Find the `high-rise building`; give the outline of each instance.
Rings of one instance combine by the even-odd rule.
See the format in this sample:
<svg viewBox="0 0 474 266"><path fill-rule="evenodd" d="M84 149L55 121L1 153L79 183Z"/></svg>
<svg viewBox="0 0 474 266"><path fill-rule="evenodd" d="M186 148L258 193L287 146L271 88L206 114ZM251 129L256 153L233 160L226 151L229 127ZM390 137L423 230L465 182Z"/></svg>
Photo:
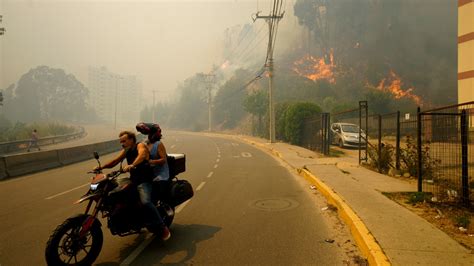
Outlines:
<svg viewBox="0 0 474 266"><path fill-rule="evenodd" d="M461 103L472 101L474 101L474 0L458 0L458 102Z"/></svg>
<svg viewBox="0 0 474 266"><path fill-rule="evenodd" d="M90 91L89 98L89 103L95 110L99 118L105 122L114 123L116 118L117 124L129 124L133 125L139 122L139 116L142 108L140 107L142 91L140 80L135 76L127 75L121 75L110 72L104 67L97 68L95 67L89 67L89 82L88 86Z"/></svg>

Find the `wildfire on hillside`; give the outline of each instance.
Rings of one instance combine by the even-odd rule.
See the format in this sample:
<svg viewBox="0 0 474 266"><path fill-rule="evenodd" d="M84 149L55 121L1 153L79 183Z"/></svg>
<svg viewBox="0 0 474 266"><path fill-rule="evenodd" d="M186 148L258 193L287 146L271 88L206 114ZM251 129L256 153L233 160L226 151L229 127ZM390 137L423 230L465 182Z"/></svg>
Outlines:
<svg viewBox="0 0 474 266"><path fill-rule="evenodd" d="M293 63L293 71L299 75L305 77L314 81L323 79L327 80L331 83L335 83L334 68L335 68L334 57L332 51L330 52L328 63L325 62L324 58L317 58L312 56L308 54Z"/></svg>
<svg viewBox="0 0 474 266"><path fill-rule="evenodd" d="M411 87L407 89L402 89L403 82L402 82L400 78L395 72L391 70L388 78L386 78L382 79L376 88L378 90L390 92L396 99L407 98L411 99L419 105L421 105L422 101L420 97L412 93L414 89L415 88Z"/></svg>

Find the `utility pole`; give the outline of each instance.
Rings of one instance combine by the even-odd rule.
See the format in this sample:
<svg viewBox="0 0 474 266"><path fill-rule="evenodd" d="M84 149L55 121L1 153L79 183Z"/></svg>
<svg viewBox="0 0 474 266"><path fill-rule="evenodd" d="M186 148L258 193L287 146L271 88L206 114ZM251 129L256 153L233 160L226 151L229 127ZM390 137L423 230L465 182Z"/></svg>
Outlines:
<svg viewBox="0 0 474 266"><path fill-rule="evenodd" d="M115 77L115 106L114 110L115 108L114 115L114 130L116 129L117 123L117 106L118 90L118 81L119 77Z"/></svg>
<svg viewBox="0 0 474 266"><path fill-rule="evenodd" d="M269 124L270 142L273 143L275 142L275 119L273 95L273 76L274 78L273 69L273 63L274 33L271 27L275 27L278 24L279 20L283 18L284 13L277 15L260 16L258 12L253 20L260 19L265 19L268 24L269 28L269 41L267 53L267 65L269 76ZM276 24L273 23L276 22Z"/></svg>
<svg viewBox="0 0 474 266"><path fill-rule="evenodd" d="M210 133L212 130L212 95L211 91L213 86L215 76L216 75L211 72L208 74L203 74L205 80L206 86L208 90L208 124L209 128L208 129Z"/></svg>
<svg viewBox="0 0 474 266"><path fill-rule="evenodd" d="M153 95L153 99L152 114L152 123L156 123L155 116L156 111L155 104L155 93L159 90L152 90Z"/></svg>

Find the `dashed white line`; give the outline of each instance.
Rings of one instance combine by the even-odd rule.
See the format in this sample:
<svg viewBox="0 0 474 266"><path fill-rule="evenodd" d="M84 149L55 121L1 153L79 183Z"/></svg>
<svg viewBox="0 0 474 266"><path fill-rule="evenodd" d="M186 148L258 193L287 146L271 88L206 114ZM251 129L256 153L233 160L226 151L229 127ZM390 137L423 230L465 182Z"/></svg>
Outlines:
<svg viewBox="0 0 474 266"><path fill-rule="evenodd" d="M176 209L175 213L178 213L182 211L183 208L184 210L184 207L192 200L189 200L187 201L182 204Z"/></svg>
<svg viewBox="0 0 474 266"><path fill-rule="evenodd" d="M221 157L220 153L218 153L217 156L219 159Z"/></svg>
<svg viewBox="0 0 474 266"><path fill-rule="evenodd" d="M52 199L56 197L60 196L73 191L86 186L89 185L90 185L90 183L86 183L86 184L81 185L77 187L71 189L54 195L46 198L48 200Z"/></svg>
<svg viewBox="0 0 474 266"><path fill-rule="evenodd" d="M213 174L213 172L210 172L207 177L210 178Z"/></svg>
<svg viewBox="0 0 474 266"><path fill-rule="evenodd" d="M172 149L177 146L173 144L172 146L171 144L171 149Z"/></svg>
<svg viewBox="0 0 474 266"><path fill-rule="evenodd" d="M217 168L219 166L216 164L215 163L214 168Z"/></svg>
<svg viewBox="0 0 474 266"><path fill-rule="evenodd" d="M206 182L201 182L200 185L196 188L196 192L197 191L201 190L203 186L204 186Z"/></svg>
<svg viewBox="0 0 474 266"><path fill-rule="evenodd" d="M216 163L220 162L220 161L219 157L216 161Z"/></svg>
<svg viewBox="0 0 474 266"><path fill-rule="evenodd" d="M143 250L153 241L156 236L156 235L149 233L144 241L119 265L122 266L130 265Z"/></svg>

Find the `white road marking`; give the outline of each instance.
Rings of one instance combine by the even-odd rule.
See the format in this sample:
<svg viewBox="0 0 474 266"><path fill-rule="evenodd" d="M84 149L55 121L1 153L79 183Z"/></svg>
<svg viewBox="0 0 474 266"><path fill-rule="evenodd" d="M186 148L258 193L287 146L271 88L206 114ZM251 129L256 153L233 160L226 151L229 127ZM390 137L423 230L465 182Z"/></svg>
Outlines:
<svg viewBox="0 0 474 266"><path fill-rule="evenodd" d="M182 211L183 208L184 210L184 207L192 200L189 200L183 203L176 209L175 213L178 213Z"/></svg>
<svg viewBox="0 0 474 266"><path fill-rule="evenodd" d="M251 153L247 152L243 152L241 153L242 157L248 158L252 157Z"/></svg>
<svg viewBox="0 0 474 266"><path fill-rule="evenodd" d="M173 144L172 146L171 144L171 149L172 149L177 146Z"/></svg>
<svg viewBox="0 0 474 266"><path fill-rule="evenodd" d="M197 191L201 190L203 186L204 186L206 182L201 182L201 184L196 188L196 192Z"/></svg>
<svg viewBox="0 0 474 266"><path fill-rule="evenodd" d="M214 168L217 168L219 166L216 164L215 163Z"/></svg>
<svg viewBox="0 0 474 266"><path fill-rule="evenodd" d="M219 158L221 157L220 153L216 156Z"/></svg>
<svg viewBox="0 0 474 266"><path fill-rule="evenodd" d="M54 195L46 198L48 200L52 199L59 196L63 195L78 189L84 187L88 185L90 185L90 183L86 183L86 184L81 185L77 187L71 189Z"/></svg>
<svg viewBox="0 0 474 266"><path fill-rule="evenodd" d="M232 143L231 142L232 146L236 147L240 145L237 143Z"/></svg>
<svg viewBox="0 0 474 266"><path fill-rule="evenodd" d="M213 172L210 172L207 177L210 178L213 174Z"/></svg>
<svg viewBox="0 0 474 266"><path fill-rule="evenodd" d="M219 157L216 161L216 163L220 162L220 161Z"/></svg>
<svg viewBox="0 0 474 266"><path fill-rule="evenodd" d="M129 256L119 265L122 266L130 265L150 243L155 239L156 235L149 233L146 237L146 238Z"/></svg>

